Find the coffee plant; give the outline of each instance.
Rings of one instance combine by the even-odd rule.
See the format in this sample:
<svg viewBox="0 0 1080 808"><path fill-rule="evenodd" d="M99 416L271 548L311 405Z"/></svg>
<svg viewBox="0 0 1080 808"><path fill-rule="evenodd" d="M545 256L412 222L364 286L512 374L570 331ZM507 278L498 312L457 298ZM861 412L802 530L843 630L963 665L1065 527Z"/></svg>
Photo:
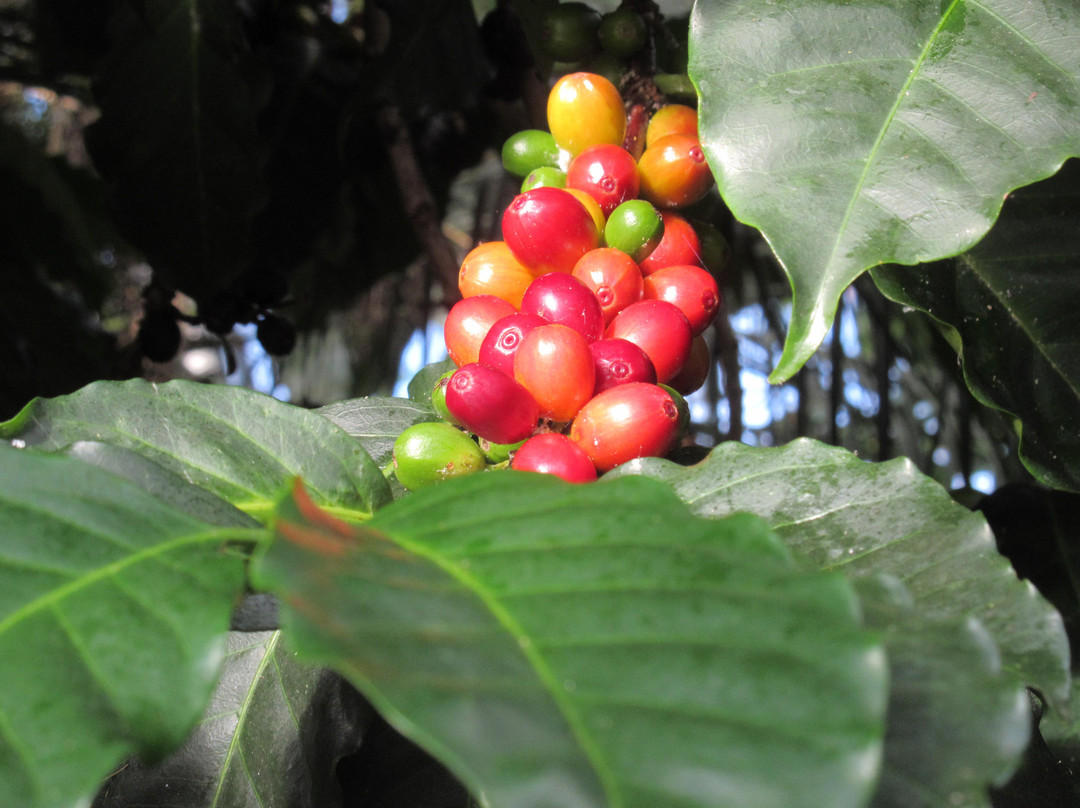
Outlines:
<svg viewBox="0 0 1080 808"><path fill-rule="evenodd" d="M85 155L45 156L11 114L0 118L5 295L0 301L0 618L0 806L5 808L388 805L595 808L928 808L1074 805L1080 796L1080 701L1074 698L1080 563L1080 281L1080 8L1071 0L909 0L901 4L800 0L697 0L687 18L658 2L202 0L23 0L0 9L0 88L41 87L88 108ZM790 283L790 317L772 381L796 379L829 334L846 289L940 329L978 407L1003 416L1028 480L992 493L974 510L903 457L884 460L803 437L778 446L695 445L686 400L716 368L736 267L717 232L733 223L755 233ZM447 360L420 369L403 396L370 395L304 407L236 386L154 378L197 326L217 340L248 324L272 356L287 355L330 308L400 272L421 254L446 315ZM440 225L452 180L488 153L500 156L511 192L500 210L502 236L454 251ZM108 300L114 249L153 268L127 343L96 323Z"/></svg>

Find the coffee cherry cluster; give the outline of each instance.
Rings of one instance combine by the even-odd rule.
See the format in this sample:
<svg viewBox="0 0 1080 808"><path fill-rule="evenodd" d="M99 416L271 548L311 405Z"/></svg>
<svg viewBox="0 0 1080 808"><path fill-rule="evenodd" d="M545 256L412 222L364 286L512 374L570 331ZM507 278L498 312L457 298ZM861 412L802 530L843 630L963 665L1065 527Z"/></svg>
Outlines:
<svg viewBox="0 0 1080 808"><path fill-rule="evenodd" d="M689 423L685 396L702 385L712 363L703 333L718 313L722 297L715 277L705 266L700 237L678 210L701 199L713 183L697 137L695 110L675 104L660 108L650 119L643 154L637 160L622 146L627 124L623 101L613 83L594 73L572 73L555 82L548 100L548 131L528 130L509 137L502 152L505 168L523 179L522 189L503 212L502 240L479 244L463 260L459 275L460 300L449 311L444 328L445 345L456 369L441 377L432 397L445 422L413 429L433 447L431 433L440 433L437 453L447 461L433 474L416 474L408 444L416 435L405 431L394 454L398 477L408 488L410 479L434 480L469 472L480 465L476 451L458 439L470 432L486 465L509 463L511 468L551 473L576 482L587 481L633 458L664 455L677 445Z"/></svg>

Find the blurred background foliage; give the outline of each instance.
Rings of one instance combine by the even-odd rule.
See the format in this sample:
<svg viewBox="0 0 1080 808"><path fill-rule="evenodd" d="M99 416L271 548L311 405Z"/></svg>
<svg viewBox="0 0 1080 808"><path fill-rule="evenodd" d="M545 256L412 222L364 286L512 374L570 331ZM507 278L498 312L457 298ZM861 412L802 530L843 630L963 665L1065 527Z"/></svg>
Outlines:
<svg viewBox="0 0 1080 808"><path fill-rule="evenodd" d="M441 319L456 296L457 265L473 244L498 237L500 212L518 188L497 159L503 139L522 128L544 126L544 102L551 77L579 65L554 64L537 53L538 20L554 0L235 0L3 0L0 4L0 258L0 418L10 417L34 396L66 394L97 378L186 378L250 386L305 406L398 391L421 364L442 358ZM961 376L955 353L927 318L889 303L870 285L849 288L830 338L792 382L775 388L765 380L778 358L790 308L788 282L760 235L735 221L715 192L692 213L716 227L729 244L723 319L708 332L717 362L704 387L691 398L697 443L707 446L730 439L775 446L804 435L847 447L870 461L904 455L948 487L969 494L1031 479L1017 460L1014 432L999 414L974 402ZM648 63L581 65L626 74L684 70L690 0L653 3L634 3L657 24ZM596 1L598 11L614 10L619 0ZM179 339L175 359L161 359Z"/></svg>

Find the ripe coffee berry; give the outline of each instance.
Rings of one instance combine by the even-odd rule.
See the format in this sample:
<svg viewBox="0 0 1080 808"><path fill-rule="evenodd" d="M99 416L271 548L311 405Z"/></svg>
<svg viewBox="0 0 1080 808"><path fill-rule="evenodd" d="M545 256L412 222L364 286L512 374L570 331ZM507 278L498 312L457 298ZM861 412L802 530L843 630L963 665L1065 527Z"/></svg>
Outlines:
<svg viewBox="0 0 1080 808"><path fill-rule="evenodd" d="M537 275L552 272L570 272L578 259L588 251L597 247L599 240L592 216L577 198L562 189L547 187L539 187L518 195L505 210L502 220L503 238L517 259Z"/></svg>
<svg viewBox="0 0 1080 808"><path fill-rule="evenodd" d="M587 453L599 472L604 472L637 457L662 456L672 448L678 435L680 420L678 408L669 393L655 384L629 383L610 388L594 397L582 407L572 423L569 437Z"/></svg>
<svg viewBox="0 0 1080 808"><path fill-rule="evenodd" d="M634 382L656 383L657 379L655 369L647 354L638 346L624 339L612 338L605 338L590 344L595 364L595 382L593 396L616 385Z"/></svg>
<svg viewBox="0 0 1080 808"><path fill-rule="evenodd" d="M643 283L642 274L637 264L623 251L608 247L591 251L581 258L574 267L572 275L590 289L598 301L603 312L605 323L609 323L617 313L632 303L641 299L643 292Z"/></svg>
<svg viewBox="0 0 1080 808"><path fill-rule="evenodd" d="M602 143L621 145L625 134L626 118L623 102L616 86L609 80L597 74L578 72L561 77L555 84L549 94L547 106L547 119L549 128L557 144L573 156L590 146Z"/></svg>
<svg viewBox="0 0 1080 808"><path fill-rule="evenodd" d="M525 290L537 275L518 261L504 241L492 241L478 245L467 254L460 267L458 279L459 290L464 298L480 295L491 295L504 299L516 308L520 306L522 296Z"/></svg>
<svg viewBox="0 0 1080 808"><path fill-rule="evenodd" d="M588 343L578 331L563 325L551 324L532 329L523 339L514 360L514 378L533 395L539 406L541 416L556 422L569 422L585 402L591 397L595 381L594 361Z"/></svg>
<svg viewBox="0 0 1080 808"><path fill-rule="evenodd" d="M536 435L528 439L515 451L510 468L517 470L552 474L573 483L594 481L597 477L596 469L590 458L581 447L562 434L549 432Z"/></svg>
<svg viewBox="0 0 1080 808"><path fill-rule="evenodd" d="M671 134L686 134L698 138L698 118L696 110L689 106L678 104L669 104L662 107L653 114L649 121L646 132L646 146L655 143L665 136Z"/></svg>
<svg viewBox="0 0 1080 808"><path fill-rule="evenodd" d="M682 395L688 395L699 389L705 382L711 369L712 359L708 344L704 335L700 334L692 340L690 355L684 365L677 374L669 380L668 385Z"/></svg>
<svg viewBox="0 0 1080 808"><path fill-rule="evenodd" d="M589 287L571 274L559 273L550 273L534 280L522 297L521 312L537 315L549 322L567 326L579 332L587 342L593 342L604 335L605 320L601 305Z"/></svg>
<svg viewBox="0 0 1080 808"><path fill-rule="evenodd" d="M687 317L694 335L700 334L713 322L719 310L721 297L717 282L711 274L702 268L694 265L672 265L657 270L644 279L644 299L665 300L677 306Z"/></svg>
<svg viewBox="0 0 1080 808"><path fill-rule="evenodd" d="M661 212L664 228L663 236L654 250L640 262L641 273L646 276L661 267L679 264L690 264L703 266L702 245L697 232L687 219L674 211L666 210Z"/></svg>
<svg viewBox="0 0 1080 808"><path fill-rule="evenodd" d="M683 312L674 304L661 300L642 300L627 307L612 320L605 333L605 338L620 338L628 340L643 349L653 363L659 382L667 382L682 368L689 356L693 336L690 324Z"/></svg>
<svg viewBox="0 0 1080 808"><path fill-rule="evenodd" d="M675 208L689 205L700 200L712 186L714 181L703 151L697 137L685 134L672 134L661 138L655 143L648 146L638 162L641 187L641 195L660 208Z"/></svg>
<svg viewBox="0 0 1080 808"><path fill-rule="evenodd" d="M478 436L494 443L503 444L513 443L528 438L536 428L539 418L538 405L532 395L512 378L494 368L478 363L472 363L463 366L453 373L446 388L446 407L457 422Z"/></svg>
<svg viewBox="0 0 1080 808"><path fill-rule="evenodd" d="M598 144L585 149L570 161L566 176L567 187L580 189L590 194L598 203L606 217L620 204L637 196L639 189L638 167L632 155L621 146L610 144Z"/></svg>
<svg viewBox="0 0 1080 808"><path fill-rule="evenodd" d="M514 357L525 335L534 328L548 324L548 322L538 315L521 312L516 312L495 322L491 327L481 343L478 359L480 363L496 368L512 378L514 374L513 367Z"/></svg>
<svg viewBox="0 0 1080 808"><path fill-rule="evenodd" d="M478 360L480 347L484 338L494 322L515 312L514 306L501 298L489 294L463 298L452 306L444 324L444 341L450 358L458 367Z"/></svg>

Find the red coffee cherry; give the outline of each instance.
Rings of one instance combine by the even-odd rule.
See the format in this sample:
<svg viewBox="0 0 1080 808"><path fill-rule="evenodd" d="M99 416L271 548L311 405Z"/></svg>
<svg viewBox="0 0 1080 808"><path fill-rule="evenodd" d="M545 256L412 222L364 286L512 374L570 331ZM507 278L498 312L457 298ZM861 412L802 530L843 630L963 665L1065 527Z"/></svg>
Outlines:
<svg viewBox="0 0 1080 808"><path fill-rule="evenodd" d="M660 212L664 225L664 232L661 241L651 253L639 263L642 274L646 276L663 267L678 264L687 264L704 266L702 244L696 231L687 219L676 212L666 210Z"/></svg>
<svg viewBox="0 0 1080 808"><path fill-rule="evenodd" d="M637 457L662 456L672 448L678 435L680 416L678 408L669 393L656 385L643 383L628 383L611 388L597 395L582 407L571 426L569 435L590 457L599 472L604 472Z"/></svg>
<svg viewBox="0 0 1080 808"><path fill-rule="evenodd" d="M638 346L624 339L608 339L604 338L589 345L594 358L596 378L593 395L620 384L636 382L656 383L657 378L654 366L646 353Z"/></svg>
<svg viewBox="0 0 1080 808"><path fill-rule="evenodd" d="M605 338L620 338L628 340L643 349L653 363L659 382L666 382L680 370L689 356L693 333L689 322L681 310L673 304L662 300L642 300L627 307L612 320L605 333Z"/></svg>
<svg viewBox="0 0 1080 808"><path fill-rule="evenodd" d="M531 393L538 403L541 416L556 422L569 422L587 400L591 397L595 381L594 361L587 341L579 332L565 325L551 324L532 329L524 338L514 359L514 375L516 380Z"/></svg>
<svg viewBox="0 0 1080 808"><path fill-rule="evenodd" d="M511 462L511 469L551 474L573 483L589 482L597 479L596 468L585 451L565 435L549 432L535 435L527 440L515 452Z"/></svg>
<svg viewBox="0 0 1080 808"><path fill-rule="evenodd" d="M585 149L570 161L567 171L567 187L586 191L598 202L604 215L608 216L622 202L636 198L639 190L638 166L632 155L620 146L609 144L598 144Z"/></svg>
<svg viewBox="0 0 1080 808"><path fill-rule="evenodd" d="M685 134L670 134L648 146L638 162L641 195L659 208L674 208L686 206L700 200L713 185L714 180L700 143L696 137Z"/></svg>
<svg viewBox="0 0 1080 808"><path fill-rule="evenodd" d="M521 263L503 241L492 241L478 245L467 254L460 267L458 279L459 290L464 298L485 294L501 297L516 308L520 306L521 298L529 284L535 279L536 274Z"/></svg>
<svg viewBox="0 0 1080 808"><path fill-rule="evenodd" d="M699 334L692 340L690 355L684 365L677 374L669 380L668 385L683 396L688 395L701 388L707 378L712 366L712 359L708 344L704 335Z"/></svg>
<svg viewBox="0 0 1080 808"><path fill-rule="evenodd" d="M642 274L638 266L629 255L619 249L604 247L589 252L578 261L571 275L588 287L599 302L606 323L610 323L616 314L630 304L641 299L643 292Z"/></svg>
<svg viewBox="0 0 1080 808"><path fill-rule="evenodd" d="M560 273L550 273L535 280L527 289L522 299L521 311L537 315L549 322L567 326L581 333L588 343L603 336L605 320L601 304L588 286L570 274Z"/></svg>
<svg viewBox="0 0 1080 808"><path fill-rule="evenodd" d="M503 238L516 258L537 275L552 272L570 272L578 259L600 243L594 219L580 201L563 189L550 187L539 187L518 195L504 211L502 222Z"/></svg>
<svg viewBox="0 0 1080 808"><path fill-rule="evenodd" d="M546 325L547 321L537 315L520 312L515 312L495 322L488 331L481 344L478 359L480 363L496 368L512 378L514 357L526 333L539 326Z"/></svg>
<svg viewBox="0 0 1080 808"><path fill-rule="evenodd" d="M514 306L501 298L490 295L479 295L461 299L451 307L444 324L444 339L450 359L459 367L477 361L481 344L491 326L498 320L515 312Z"/></svg>
<svg viewBox="0 0 1080 808"><path fill-rule="evenodd" d="M510 377L498 370L478 363L471 363L461 367L451 376L445 392L446 407L457 422L480 437L497 444L513 443L529 437L537 426L539 415L537 402L527 390Z"/></svg>
<svg viewBox="0 0 1080 808"><path fill-rule="evenodd" d="M715 278L701 267L690 265L673 265L656 270L644 279L644 299L665 300L677 306L686 315L695 336L702 333L715 319L721 303L721 295Z"/></svg>

